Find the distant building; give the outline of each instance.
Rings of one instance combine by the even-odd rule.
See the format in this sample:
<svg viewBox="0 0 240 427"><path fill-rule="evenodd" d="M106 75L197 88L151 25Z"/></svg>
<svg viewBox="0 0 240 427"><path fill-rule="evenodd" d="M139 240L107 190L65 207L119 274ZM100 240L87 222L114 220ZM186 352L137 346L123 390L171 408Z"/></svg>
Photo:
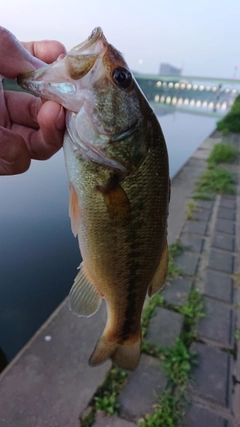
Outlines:
<svg viewBox="0 0 240 427"><path fill-rule="evenodd" d="M160 65L160 69L159 74L161 75L165 75L180 76L182 72L183 71L179 68L175 67L170 64L166 63L161 63Z"/></svg>

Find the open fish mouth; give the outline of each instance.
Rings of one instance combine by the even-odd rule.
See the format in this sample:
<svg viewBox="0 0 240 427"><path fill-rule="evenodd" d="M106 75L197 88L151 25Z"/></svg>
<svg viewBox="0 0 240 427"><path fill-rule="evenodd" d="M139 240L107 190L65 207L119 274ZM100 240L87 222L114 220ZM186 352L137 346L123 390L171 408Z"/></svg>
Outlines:
<svg viewBox="0 0 240 427"><path fill-rule="evenodd" d="M58 59L52 64L43 66L39 69L20 75L17 80L19 85L24 89L29 90L46 99L52 100L61 104L66 108L77 113L81 107L81 103L76 102L76 96L73 103L73 95L78 95L79 90L87 89L81 79L91 70L100 54L102 54L107 48L108 44L101 28L97 27L92 32L90 36L83 42L74 47L67 55L60 55Z"/></svg>
<svg viewBox="0 0 240 427"><path fill-rule="evenodd" d="M85 54L88 53L88 49L90 50L89 53L91 53L91 49L96 43L98 41L101 39L103 39L106 41L105 37L101 28L102 27L96 27L92 32L88 38L84 41L79 44L73 48L72 48L70 52L75 52L76 50L79 54L82 50Z"/></svg>

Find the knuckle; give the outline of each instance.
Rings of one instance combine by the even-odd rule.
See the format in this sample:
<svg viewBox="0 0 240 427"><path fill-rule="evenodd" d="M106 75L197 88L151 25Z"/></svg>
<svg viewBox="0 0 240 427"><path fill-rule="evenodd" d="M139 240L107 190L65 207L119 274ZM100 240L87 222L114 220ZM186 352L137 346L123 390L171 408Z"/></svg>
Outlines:
<svg viewBox="0 0 240 427"><path fill-rule="evenodd" d="M1 45L5 47L5 49L9 49L10 46L15 43L15 38L13 34L8 30L5 28L1 26L0 27L0 35Z"/></svg>

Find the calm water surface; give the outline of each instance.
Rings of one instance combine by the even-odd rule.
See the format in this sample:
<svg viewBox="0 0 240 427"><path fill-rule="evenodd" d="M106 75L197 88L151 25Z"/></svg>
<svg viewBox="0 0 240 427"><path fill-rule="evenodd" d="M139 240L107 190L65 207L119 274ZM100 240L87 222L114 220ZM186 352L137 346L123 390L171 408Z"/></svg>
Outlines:
<svg viewBox="0 0 240 427"><path fill-rule="evenodd" d="M50 160L43 162L33 162L29 171L23 175L8 177L0 177L0 193L1 197L0 216L0 344L9 361L17 353L69 292L81 260L77 242L72 235L68 213L68 186L62 150ZM169 152L171 177L177 172L200 144L215 128L216 119L178 113L174 113L159 117L167 143Z"/></svg>

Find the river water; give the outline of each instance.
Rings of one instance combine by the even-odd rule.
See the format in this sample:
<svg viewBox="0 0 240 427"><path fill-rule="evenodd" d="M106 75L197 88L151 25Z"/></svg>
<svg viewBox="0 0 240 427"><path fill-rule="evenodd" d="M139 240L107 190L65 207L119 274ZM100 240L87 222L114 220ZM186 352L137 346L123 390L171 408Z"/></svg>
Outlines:
<svg viewBox="0 0 240 427"><path fill-rule="evenodd" d="M0 193L1 197L0 218L0 346L10 361L58 305L68 293L71 286L81 260L77 242L72 235L68 213L68 186L62 150L49 160L44 162L33 161L30 169L25 174L7 177L0 177ZM214 130L216 123L216 118L198 116L181 113L175 113L159 117L168 146L170 163L171 177L177 172L206 137Z"/></svg>

